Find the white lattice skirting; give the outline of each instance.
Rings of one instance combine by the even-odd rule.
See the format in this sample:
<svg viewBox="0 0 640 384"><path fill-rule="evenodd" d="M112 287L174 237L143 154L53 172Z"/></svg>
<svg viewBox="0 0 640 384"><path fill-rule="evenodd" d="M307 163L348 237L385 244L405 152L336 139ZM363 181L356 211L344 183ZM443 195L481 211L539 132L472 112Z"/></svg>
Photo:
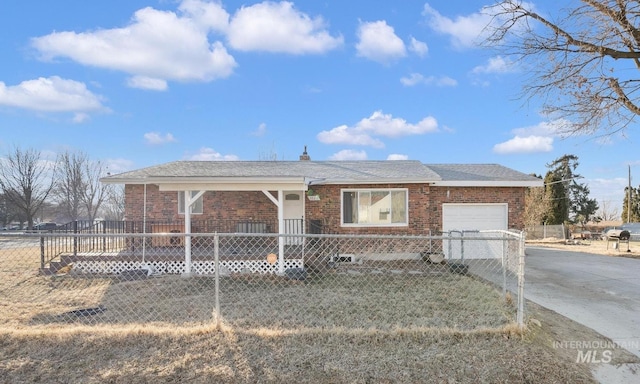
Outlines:
<svg viewBox="0 0 640 384"><path fill-rule="evenodd" d="M84 260L74 262L74 270L95 274L119 274L123 272L141 269L146 266L151 266L153 273L164 274L180 274L185 272L185 261L152 261L148 262L136 261L98 261ZM265 260L234 260L230 261L220 261L221 269L220 273L234 273L245 272L265 274L272 274L278 272L278 264L271 264ZM192 273L203 275L210 275L215 273L215 265L214 261L192 261ZM291 268L303 268L304 264L302 259L286 259L284 262L284 270Z"/></svg>

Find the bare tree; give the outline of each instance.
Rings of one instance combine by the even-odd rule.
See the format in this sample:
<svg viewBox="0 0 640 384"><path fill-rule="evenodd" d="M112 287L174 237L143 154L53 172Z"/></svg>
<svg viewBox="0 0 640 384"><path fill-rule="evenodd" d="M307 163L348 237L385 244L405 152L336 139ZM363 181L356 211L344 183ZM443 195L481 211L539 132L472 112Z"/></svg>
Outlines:
<svg viewBox="0 0 640 384"><path fill-rule="evenodd" d="M66 152L58 156L58 167L56 168L55 187L53 193L57 200L60 208L63 210L69 220L74 221L79 219L81 215L81 207L85 188L85 183L83 171L84 164L88 161L86 155L79 153L72 153Z"/></svg>
<svg viewBox="0 0 640 384"><path fill-rule="evenodd" d="M105 172L105 168L101 162L92 162L86 154L81 152L73 153L66 152L59 156L59 166L56 173L56 186L55 190L60 204L65 210L65 212L71 220L78 220L85 216L91 223L95 218L100 208L107 198L107 193L110 185L100 183L99 179Z"/></svg>
<svg viewBox="0 0 640 384"><path fill-rule="evenodd" d="M640 5L637 1L623 0L581 0L575 8L560 10L558 19L545 16L546 12L534 10L532 3L516 0L506 0L486 9L493 15L486 44L499 47L506 54L517 58L525 67L531 78L525 80L524 93L527 97L542 97L543 111L554 118L563 118L568 121L562 129L564 134L583 133L597 133L610 134L624 131L640 114L640 81L637 77L640 66L640 30L638 24Z"/></svg>
<svg viewBox="0 0 640 384"><path fill-rule="evenodd" d="M86 161L83 168L84 180L84 193L82 197L82 202L86 211L89 221L93 222L97 216L101 207L109 197L112 189L112 185L100 183L100 178L106 175L106 169L105 164L99 161L95 162Z"/></svg>
<svg viewBox="0 0 640 384"><path fill-rule="evenodd" d="M124 186L112 185L108 191L107 196L108 196L105 202L102 206L101 211L103 214L105 219L110 220L115 220L119 221L124 220L125 195L124 190Z"/></svg>
<svg viewBox="0 0 640 384"><path fill-rule="evenodd" d="M4 193L0 193L0 226L4 227L9 226L13 222L18 220L21 224L25 222L24 215L18 210L13 202L8 199Z"/></svg>
<svg viewBox="0 0 640 384"><path fill-rule="evenodd" d="M601 221L616 221L620 219L620 214L617 207L613 205L610 201L603 200L600 205L600 209L596 214Z"/></svg>
<svg viewBox="0 0 640 384"><path fill-rule="evenodd" d="M9 203L13 204L18 211L23 214L27 222L27 228L32 229L34 218L47 199L53 187L52 169L50 165L42 160L40 152L32 149L23 150L16 147L7 154L5 158L0 159L0 189Z"/></svg>
<svg viewBox="0 0 640 384"><path fill-rule="evenodd" d="M524 221L525 227L532 227L538 225L543 224L548 211L550 208L550 202L546 197L546 192L544 187L535 187L527 189L525 196L525 202Z"/></svg>

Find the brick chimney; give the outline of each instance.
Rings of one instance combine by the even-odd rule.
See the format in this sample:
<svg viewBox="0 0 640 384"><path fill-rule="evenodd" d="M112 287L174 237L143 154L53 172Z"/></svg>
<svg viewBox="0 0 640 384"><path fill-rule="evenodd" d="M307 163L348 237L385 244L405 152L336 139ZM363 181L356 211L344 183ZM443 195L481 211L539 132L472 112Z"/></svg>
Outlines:
<svg viewBox="0 0 640 384"><path fill-rule="evenodd" d="M305 144L303 154L299 156L299 160L302 161L310 161L311 159L307 152L307 147Z"/></svg>

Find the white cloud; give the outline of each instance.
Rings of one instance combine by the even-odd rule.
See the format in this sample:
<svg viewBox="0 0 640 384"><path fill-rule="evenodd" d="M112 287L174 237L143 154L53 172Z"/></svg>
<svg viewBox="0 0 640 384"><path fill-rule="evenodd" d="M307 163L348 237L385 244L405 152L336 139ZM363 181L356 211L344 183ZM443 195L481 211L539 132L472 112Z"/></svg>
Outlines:
<svg viewBox="0 0 640 384"><path fill-rule="evenodd" d="M477 66L473 68L472 73L477 74L494 74L509 73L516 72L517 69L512 61L501 56L497 56L488 59L487 63L485 65Z"/></svg>
<svg viewBox="0 0 640 384"><path fill-rule="evenodd" d="M210 2L195 0L183 0L178 9L188 16L195 24L200 26L205 31L210 29L224 34L228 29L229 23L229 15L218 1Z"/></svg>
<svg viewBox="0 0 640 384"><path fill-rule="evenodd" d="M413 73L406 77L402 77L400 80L403 85L408 86L414 86L419 84L441 86L439 87L448 86L457 86L457 81L447 76L439 76L441 77L429 76L425 77L424 75L417 73Z"/></svg>
<svg viewBox="0 0 640 384"><path fill-rule="evenodd" d="M385 143L373 136L391 137L395 137L411 135L419 135L438 131L438 124L435 118L430 116L423 119L419 122L415 124L410 124L406 120L399 118L395 118L389 114L385 114L381 111L375 111L371 116L361 120L353 126L342 125L334 128L328 131L322 131L317 136L319 141L326 144L344 144L366 146L370 146L376 148L383 148Z"/></svg>
<svg viewBox="0 0 640 384"><path fill-rule="evenodd" d="M150 145L160 145L176 141L175 137L171 133L167 133L163 135L157 132L149 132L144 134L144 138L146 143Z"/></svg>
<svg viewBox="0 0 640 384"><path fill-rule="evenodd" d="M357 55L378 62L385 64L395 60L406 56L406 51L404 43L395 33L393 27L387 25L386 21L376 21L374 22L361 22L357 32L359 41L356 46L357 51Z"/></svg>
<svg viewBox="0 0 640 384"><path fill-rule="evenodd" d="M423 42L416 39L412 36L411 41L409 46L409 50L421 57L424 57L428 52L428 48L427 44Z"/></svg>
<svg viewBox="0 0 640 384"><path fill-rule="evenodd" d="M113 175L132 170L134 167L133 161L126 159L119 158L117 159L109 159L105 160L106 170L109 174Z"/></svg>
<svg viewBox="0 0 640 384"><path fill-rule="evenodd" d="M295 9L293 3L285 1L279 2L264 1L264 2L241 8L235 13L230 22L228 33L228 39L230 46L237 50L246 51L256 51L279 52L292 54L323 53L343 45L343 37L330 35L323 20L319 17L313 18Z"/></svg>
<svg viewBox="0 0 640 384"><path fill-rule="evenodd" d="M329 160L343 161L348 160L367 160L367 155L364 150L356 151L358 150L342 150L329 157Z"/></svg>
<svg viewBox="0 0 640 384"><path fill-rule="evenodd" d="M266 125L265 123L261 123L255 131L251 132L251 135L261 137L265 135L267 131Z"/></svg>
<svg viewBox="0 0 640 384"><path fill-rule="evenodd" d="M483 39L485 27L491 22L491 15L480 12L471 14L467 16L458 16L454 19L449 18L442 15L427 3L426 3L423 10L423 14L427 19L429 26L434 30L443 34L449 35L452 43L455 47L460 48L476 47Z"/></svg>
<svg viewBox="0 0 640 384"><path fill-rule="evenodd" d="M122 28L104 29L86 32L56 32L32 39L31 44L39 51L42 60L52 60L58 58L67 58L84 65L122 71L134 76L133 84L144 78L159 80L194 81L208 81L229 76L236 65L234 58L228 54L222 43L218 41L211 43L208 39L208 33L226 29L223 18L211 16L214 8L218 7L218 13L224 14L220 4L199 2L194 0L184 2L181 7L181 15L168 11L161 11L148 7L136 11L130 24Z"/></svg>
<svg viewBox="0 0 640 384"><path fill-rule="evenodd" d="M341 125L332 129L329 131L323 131L318 134L317 137L320 142L327 144L344 144L365 146L369 146L377 148L384 148L384 143L378 139L373 138L370 134L363 132L356 127L349 127L345 125Z"/></svg>
<svg viewBox="0 0 640 384"><path fill-rule="evenodd" d="M563 119L557 119L550 121L543 121L536 125L532 126L517 128L510 131L514 134L514 138L502 143L496 144L493 148L493 152L501 154L529 153L550 152L553 148L553 142L555 137L560 137L562 131L571 123L567 120Z"/></svg>
<svg viewBox="0 0 640 384"><path fill-rule="evenodd" d="M387 160L407 160L409 159L408 155L400 154L390 154L387 158Z"/></svg>
<svg viewBox="0 0 640 384"><path fill-rule="evenodd" d="M77 124L81 124L86 122L90 120L90 116L86 113L82 112L78 112L76 113L75 113L72 119L72 122Z"/></svg>
<svg viewBox="0 0 640 384"><path fill-rule="evenodd" d="M37 79L24 81L18 85L14 86L6 86L4 82L0 82L0 105L4 105L14 107L45 112L78 112L103 111L107 110L101 103L102 97L89 91L84 83L61 78L57 76L53 76L48 78L41 77Z"/></svg>
<svg viewBox="0 0 640 384"><path fill-rule="evenodd" d="M493 152L500 154L519 154L530 153L549 152L553 150L553 138L540 136L529 136L525 137L519 136L515 136L514 138L505 142L497 144L493 147Z"/></svg>
<svg viewBox="0 0 640 384"><path fill-rule="evenodd" d="M205 161L235 161L239 160L239 157L235 155L223 155L210 148L203 147L195 154L186 156L188 160Z"/></svg>
<svg viewBox="0 0 640 384"><path fill-rule="evenodd" d="M168 86L166 80L161 79L157 79L144 76L135 76L128 79L127 84L129 87L134 88L146 89L147 90L162 91L167 90Z"/></svg>
<svg viewBox="0 0 640 384"><path fill-rule="evenodd" d="M558 119L550 121L544 121L534 126L525 127L517 128L511 131L516 135L525 136L535 135L538 136L549 136L554 137L561 136L561 131L567 128L570 124L569 120L561 119Z"/></svg>

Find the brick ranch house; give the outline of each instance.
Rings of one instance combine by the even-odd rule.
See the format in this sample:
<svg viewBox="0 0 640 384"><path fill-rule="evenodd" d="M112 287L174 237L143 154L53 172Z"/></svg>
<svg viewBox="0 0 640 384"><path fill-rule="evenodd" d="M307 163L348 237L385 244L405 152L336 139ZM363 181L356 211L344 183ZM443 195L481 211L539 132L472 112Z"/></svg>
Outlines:
<svg viewBox="0 0 640 384"><path fill-rule="evenodd" d="M186 233L190 223L194 232L265 232L270 233L393 234L422 235L452 230L499 229L522 229L525 191L529 187L542 186L542 180L496 164L423 164L417 161L300 161L177 161L102 178L103 183L125 184L125 220L152 223L184 223Z"/></svg>
<svg viewBox="0 0 640 384"><path fill-rule="evenodd" d="M418 161L311 161L305 150L299 161L176 161L101 178L102 183L125 184L125 221L140 224L134 232L155 233L182 232L177 244L167 244L172 238L154 237L157 246L178 245L185 248L185 274L191 271L192 233L273 233L287 235L306 234L349 234L434 235L453 230L493 230L522 229L526 188L542 186L542 180L497 164L424 164ZM278 272L284 272L285 245L296 245L295 237L280 236L278 240Z"/></svg>

